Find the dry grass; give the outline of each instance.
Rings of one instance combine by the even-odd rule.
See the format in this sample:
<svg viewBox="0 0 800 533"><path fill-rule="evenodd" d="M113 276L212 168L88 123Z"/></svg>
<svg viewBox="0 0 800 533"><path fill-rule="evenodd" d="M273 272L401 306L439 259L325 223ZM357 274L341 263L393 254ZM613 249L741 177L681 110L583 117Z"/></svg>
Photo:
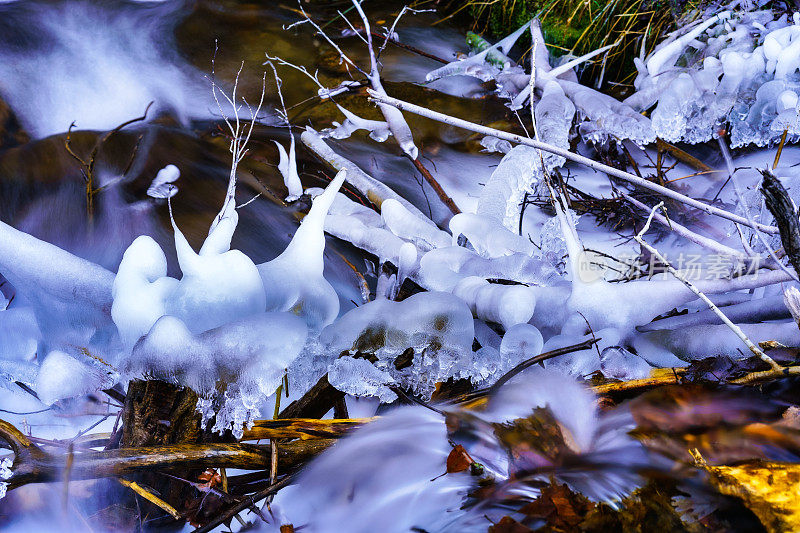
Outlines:
<svg viewBox="0 0 800 533"><path fill-rule="evenodd" d="M694 18L699 2L693 0L686 2L679 0L474 0L460 1L452 0L444 9L445 19L456 18L471 20L472 30L494 40L511 32L535 16L540 19L545 38L552 53L557 56L568 54L579 56L606 45L617 43L606 59L605 70L602 60L589 65L582 74L582 82L599 80L602 74L604 84L611 83L612 87L631 83L635 74L633 58L654 48L663 33L673 30L679 17L684 21Z"/></svg>

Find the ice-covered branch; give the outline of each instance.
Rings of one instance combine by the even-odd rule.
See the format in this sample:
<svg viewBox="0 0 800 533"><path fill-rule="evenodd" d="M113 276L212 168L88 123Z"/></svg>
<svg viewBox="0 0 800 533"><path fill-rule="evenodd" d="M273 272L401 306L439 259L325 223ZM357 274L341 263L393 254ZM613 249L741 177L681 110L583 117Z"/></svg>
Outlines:
<svg viewBox="0 0 800 533"><path fill-rule="evenodd" d="M365 197L379 207L383 201L390 198L396 200L413 213L419 217L426 218L424 214L409 202L386 185L366 173L352 162L336 153L313 128L307 127L301 136L301 140L311 151L338 171L347 169L347 182L354 186Z"/></svg>
<svg viewBox="0 0 800 533"><path fill-rule="evenodd" d="M653 219L674 232L690 241L716 253L732 257L743 260L750 260L754 258L743 252L736 250L707 237L698 234L673 220L669 219L654 211L643 203L637 200L630 195L625 193L621 193L626 200L636 207L648 213L654 213Z"/></svg>
<svg viewBox="0 0 800 533"><path fill-rule="evenodd" d="M707 305L718 316L721 321L733 331L736 336L740 338L750 351L772 367L773 371L781 368L772 358L767 355L748 338L743 331L726 316L708 297L677 271L657 249L644 240L643 235L648 231L656 210L663 206L663 201L655 206L642 229L634 238L637 242L655 256L668 270L673 276L681 282Z"/></svg>
<svg viewBox="0 0 800 533"><path fill-rule="evenodd" d="M489 135L518 144L522 144L558 155L593 169L624 180L705 212L770 234L778 234L778 228L759 223L751 224L747 219L711 205L699 201L676 192L627 172L615 168L563 149L525 137L484 126L444 114L407 102L368 90L372 99L424 117L485 135Z"/></svg>
<svg viewBox="0 0 800 533"><path fill-rule="evenodd" d="M292 126L288 118L282 91L282 80L278 75L274 64L270 61L267 62L273 71L282 111L282 117L288 126L290 138L290 146L288 155L283 145L274 140L279 152L279 163L278 168L284 180L288 193L286 200L290 202L296 200L302 195L303 191L302 185L298 174L295 147L295 139L292 130Z"/></svg>

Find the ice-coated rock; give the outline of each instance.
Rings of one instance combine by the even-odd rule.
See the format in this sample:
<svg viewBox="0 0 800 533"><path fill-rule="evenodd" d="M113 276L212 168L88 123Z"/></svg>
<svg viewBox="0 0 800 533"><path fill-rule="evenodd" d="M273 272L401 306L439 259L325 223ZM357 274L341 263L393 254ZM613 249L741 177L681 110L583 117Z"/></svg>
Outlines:
<svg viewBox="0 0 800 533"><path fill-rule="evenodd" d="M403 387L407 387L421 394L430 395L435 384L470 368L472 343L474 332L472 315L468 307L459 299L451 294L436 292L426 292L416 294L400 302L395 302L381 298L349 311L320 333L319 340L324 350L331 355L356 354L373 354L377 369L387 373Z"/></svg>

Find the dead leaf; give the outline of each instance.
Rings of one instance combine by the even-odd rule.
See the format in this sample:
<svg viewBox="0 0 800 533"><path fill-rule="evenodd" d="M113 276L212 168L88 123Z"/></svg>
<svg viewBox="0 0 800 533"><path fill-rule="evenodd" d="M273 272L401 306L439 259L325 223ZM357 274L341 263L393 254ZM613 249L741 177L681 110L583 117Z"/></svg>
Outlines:
<svg viewBox="0 0 800 533"><path fill-rule="evenodd" d="M456 445L449 454L446 461L447 469L447 473L453 473L465 471L474 463L474 461L467 452L462 445Z"/></svg>
<svg viewBox="0 0 800 533"><path fill-rule="evenodd" d="M711 483L723 494L740 498L744 503L759 519L769 532L800 531L800 464L759 461L754 461L733 466L702 466L708 472Z"/></svg>
<svg viewBox="0 0 800 533"><path fill-rule="evenodd" d="M543 489L539 497L519 510L528 517L545 520L552 528L559 530L572 531L581 523L589 512L596 506L584 497L573 492L565 485L552 483Z"/></svg>
<svg viewBox="0 0 800 533"><path fill-rule="evenodd" d="M498 523L489 527L488 533L530 533L534 531L508 516L504 516Z"/></svg>

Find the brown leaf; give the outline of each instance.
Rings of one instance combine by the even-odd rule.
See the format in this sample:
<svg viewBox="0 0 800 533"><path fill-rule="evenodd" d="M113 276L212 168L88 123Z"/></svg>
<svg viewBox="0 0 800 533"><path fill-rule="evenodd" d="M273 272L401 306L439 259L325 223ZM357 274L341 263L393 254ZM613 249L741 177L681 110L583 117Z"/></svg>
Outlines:
<svg viewBox="0 0 800 533"><path fill-rule="evenodd" d="M198 475L198 481L203 484L205 484L208 488L212 488L222 484L222 476L214 469L210 469L210 468Z"/></svg>
<svg viewBox="0 0 800 533"><path fill-rule="evenodd" d="M520 509L528 517L546 520L549 525L556 529L573 530L595 506L592 502L573 492L565 485L553 483L544 488L538 498Z"/></svg>
<svg viewBox="0 0 800 533"><path fill-rule="evenodd" d="M489 527L488 533L529 533L534 531L508 516L504 516L498 523Z"/></svg>
<svg viewBox="0 0 800 533"><path fill-rule="evenodd" d="M474 461L467 452L462 445L456 445L449 454L446 462L447 468L447 473L453 473L465 471L474 463Z"/></svg>
<svg viewBox="0 0 800 533"><path fill-rule="evenodd" d="M753 461L735 466L705 466L712 484L723 494L740 498L745 504L759 519L769 532L796 531L800 528L800 503L796 497L800 490L800 465L792 463L783 463L760 461Z"/></svg>

